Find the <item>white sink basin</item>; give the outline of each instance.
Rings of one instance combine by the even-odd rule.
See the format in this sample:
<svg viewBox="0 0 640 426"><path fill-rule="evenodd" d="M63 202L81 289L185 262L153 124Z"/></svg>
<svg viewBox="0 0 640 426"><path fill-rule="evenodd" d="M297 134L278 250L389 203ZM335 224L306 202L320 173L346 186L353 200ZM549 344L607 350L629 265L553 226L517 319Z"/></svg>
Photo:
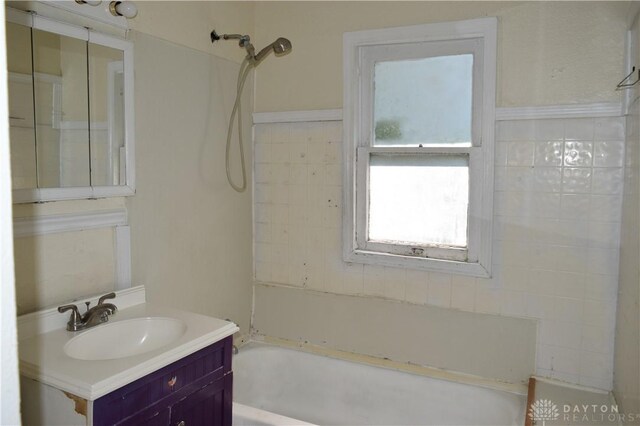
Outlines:
<svg viewBox="0 0 640 426"><path fill-rule="evenodd" d="M141 354L155 350L174 342L186 332L186 326L184 322L177 319L161 317L148 317L126 320L97 326L84 332L68 341L64 348L64 352L70 357L82 360L103 360L118 359Z"/></svg>

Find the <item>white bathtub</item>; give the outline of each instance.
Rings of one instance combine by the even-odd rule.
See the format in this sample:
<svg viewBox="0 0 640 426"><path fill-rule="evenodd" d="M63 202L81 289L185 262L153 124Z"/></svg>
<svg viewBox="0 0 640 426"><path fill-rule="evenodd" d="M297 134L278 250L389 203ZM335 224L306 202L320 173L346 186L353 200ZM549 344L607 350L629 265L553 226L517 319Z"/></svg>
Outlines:
<svg viewBox="0 0 640 426"><path fill-rule="evenodd" d="M442 380L320 356L300 351L262 344L252 343L242 348L233 359L234 383L234 425L288 425L309 423L326 425L524 425L526 396L496 390Z"/></svg>

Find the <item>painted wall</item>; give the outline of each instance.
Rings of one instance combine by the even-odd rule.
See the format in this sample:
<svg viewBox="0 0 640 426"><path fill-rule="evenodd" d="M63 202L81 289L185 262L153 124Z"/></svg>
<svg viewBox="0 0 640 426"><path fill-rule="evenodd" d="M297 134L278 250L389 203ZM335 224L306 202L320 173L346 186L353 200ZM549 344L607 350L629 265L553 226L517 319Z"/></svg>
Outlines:
<svg viewBox="0 0 640 426"><path fill-rule="evenodd" d="M246 54L245 50L238 47L238 43L233 41L222 41L212 45L209 35L214 28L219 34L230 33L250 34L254 41L254 12L255 2L247 1L143 1L137 3L139 11L138 16L134 19L129 21L132 29L150 35L240 63Z"/></svg>
<svg viewBox="0 0 640 426"><path fill-rule="evenodd" d="M621 406L621 412L632 413L640 412L640 272L639 267L640 251L640 91L637 87L633 89L631 107L626 119L626 157L622 211L622 232L620 250L620 270L616 332L615 341L614 384L613 390L617 401ZM640 39L639 22L632 27L635 43L635 51L632 56L640 59Z"/></svg>
<svg viewBox="0 0 640 426"><path fill-rule="evenodd" d="M630 3L625 2L351 2L257 2L255 10L255 40L267 42L281 36L289 38L293 45L292 53L276 60L265 61L257 71L256 90L256 112L340 108L342 104L342 33L349 31L468 19L486 16L497 16L499 20L497 105L502 106L524 106L619 101L619 93L612 90L623 68L624 38Z"/></svg>
<svg viewBox="0 0 640 426"><path fill-rule="evenodd" d="M341 295L293 287L257 285L255 289L255 305L253 324L256 334L334 349L356 354L363 354L410 364L435 367L513 383L526 384L535 367L535 346L537 327L535 320L457 311L439 307L405 303L382 298L366 298L355 295Z"/></svg>
<svg viewBox="0 0 640 426"><path fill-rule="evenodd" d="M115 242L112 228L98 229L25 237L16 237L14 241L15 261L17 311L19 315L57 304L83 296L113 291L115 281ZM67 201L39 204L18 204L13 207L13 218L35 217L82 212L111 210L124 208L124 201L121 197L112 199Z"/></svg>
<svg viewBox="0 0 640 426"><path fill-rule="evenodd" d="M189 47L240 63L246 54L244 50L238 47L237 42L230 41L212 44L209 37L210 32L215 28L219 34L228 33L254 34L254 17L255 1L199 1L181 0L177 1L145 0L136 3L139 15L128 21L129 28L138 32L149 34L169 42ZM7 6L22 10L33 10L46 16L78 25L86 25L98 31L114 34L124 38L125 32L115 27L89 20L81 16L75 16L64 10L31 0L7 0Z"/></svg>
<svg viewBox="0 0 640 426"><path fill-rule="evenodd" d="M356 295L373 301L372 297L479 313L535 319L538 323L535 372L540 375L603 389L611 389L618 264L624 142L624 120L620 118L504 121L497 123L494 206L493 279L488 279L342 262L341 252L342 230L342 122L263 124L255 125L255 281L335 294ZM270 331L278 335L286 329L288 307L268 311L274 318ZM363 327L362 338L384 348L388 338L372 327ZM294 320L304 329L326 321L321 316L301 315ZM396 331L408 339L415 338L415 323ZM298 339L304 341L309 336L299 332ZM260 309L261 300L256 296L256 312ZM407 355L397 361L407 361Z"/></svg>
<svg viewBox="0 0 640 426"><path fill-rule="evenodd" d="M244 332L248 331L252 298L252 245L251 186L242 194L236 193L227 183L225 171L225 144L228 119L234 102L238 64L144 34L135 33L136 87L136 156L137 194L128 200L132 238L133 283L146 285L148 300L236 321ZM242 108L248 169L252 162L251 140L252 81L247 81ZM235 179L239 179L237 133L234 133L231 168Z"/></svg>

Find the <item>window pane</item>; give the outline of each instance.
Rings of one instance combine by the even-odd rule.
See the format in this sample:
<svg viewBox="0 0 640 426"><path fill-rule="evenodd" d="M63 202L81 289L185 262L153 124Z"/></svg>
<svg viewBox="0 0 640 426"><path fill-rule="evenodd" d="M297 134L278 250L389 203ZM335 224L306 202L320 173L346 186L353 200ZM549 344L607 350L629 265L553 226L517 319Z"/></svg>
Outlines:
<svg viewBox="0 0 640 426"><path fill-rule="evenodd" d="M370 160L369 227L368 240L379 242L403 243L411 245L443 245L459 247L467 247L467 218L469 194L469 179L468 156L438 155L405 156L399 155L394 156L372 154Z"/></svg>
<svg viewBox="0 0 640 426"><path fill-rule="evenodd" d="M416 146L420 144L470 144L471 136L473 54L459 55L435 57L416 60L382 62L376 63L374 73L375 90L374 107L374 146Z"/></svg>

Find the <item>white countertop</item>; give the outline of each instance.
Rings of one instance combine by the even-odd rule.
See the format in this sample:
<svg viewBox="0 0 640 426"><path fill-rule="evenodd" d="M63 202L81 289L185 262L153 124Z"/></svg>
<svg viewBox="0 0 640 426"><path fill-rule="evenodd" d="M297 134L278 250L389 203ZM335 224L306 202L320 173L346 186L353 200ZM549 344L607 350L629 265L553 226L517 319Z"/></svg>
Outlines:
<svg viewBox="0 0 640 426"><path fill-rule="evenodd" d="M64 347L68 341L84 332L70 332L65 329L57 329L41 334L30 336L19 342L20 374L89 400L94 400L108 393L237 332L239 327L230 322L206 316L147 303L141 303L120 310L110 318L108 324L136 318L157 317L168 317L182 320L186 325L186 330L183 335L169 345L150 352L119 359L92 361L74 359L65 354ZM113 302L118 305L117 299Z"/></svg>

